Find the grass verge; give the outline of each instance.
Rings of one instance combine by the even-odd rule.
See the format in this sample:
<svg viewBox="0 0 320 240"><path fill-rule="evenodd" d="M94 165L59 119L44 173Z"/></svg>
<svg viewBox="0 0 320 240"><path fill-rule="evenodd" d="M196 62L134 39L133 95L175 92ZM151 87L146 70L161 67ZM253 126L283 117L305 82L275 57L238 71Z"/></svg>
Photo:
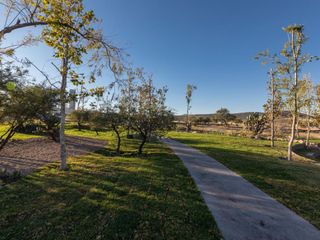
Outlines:
<svg viewBox="0 0 320 240"><path fill-rule="evenodd" d="M196 148L218 160L232 170L243 176L246 179L309 221L320 229L320 167L313 164L302 162L289 162L284 160L280 160L279 157L285 157L287 148L286 142L276 142L276 148L270 148L270 142L265 140L257 140L248 138L214 134L203 134L183 133L172 132L168 136Z"/></svg>
<svg viewBox="0 0 320 240"><path fill-rule="evenodd" d="M70 171L58 171L58 164L52 164L36 172L0 189L0 240L29 239L171 239L220 239L220 234L212 217L187 171L180 160L169 150L160 143L151 143L146 145L146 153L143 157L130 154L135 150L138 143L133 140L126 140L124 147L126 154L119 156L111 156L109 148L88 155L69 159ZM82 136L89 137L84 132Z"/></svg>

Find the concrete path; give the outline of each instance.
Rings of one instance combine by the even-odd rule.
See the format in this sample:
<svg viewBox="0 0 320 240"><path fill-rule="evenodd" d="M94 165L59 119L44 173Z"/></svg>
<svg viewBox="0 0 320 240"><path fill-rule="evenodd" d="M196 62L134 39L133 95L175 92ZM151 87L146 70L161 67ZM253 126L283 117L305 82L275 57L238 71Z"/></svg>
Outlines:
<svg viewBox="0 0 320 240"><path fill-rule="evenodd" d="M204 199L215 219L222 234L226 240L240 240L244 239L249 240L320 240L320 231L308 222L286 207L278 202L226 167L214 159L204 154L197 150L175 141L167 139L161 140L168 145L183 162L189 171L200 191Z"/></svg>

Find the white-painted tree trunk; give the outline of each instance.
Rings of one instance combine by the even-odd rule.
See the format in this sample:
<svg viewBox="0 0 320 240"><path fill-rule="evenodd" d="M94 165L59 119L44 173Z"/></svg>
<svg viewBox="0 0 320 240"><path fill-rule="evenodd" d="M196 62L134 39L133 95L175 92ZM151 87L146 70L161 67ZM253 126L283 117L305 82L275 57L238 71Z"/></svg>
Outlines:
<svg viewBox="0 0 320 240"><path fill-rule="evenodd" d="M307 123L307 132L306 145L309 146L310 136L310 112L308 112Z"/></svg>
<svg viewBox="0 0 320 240"><path fill-rule="evenodd" d="M275 111L274 107L275 97L275 87L274 78L272 70L271 71L271 84L272 98L271 109L272 107L271 112L271 147L274 147L274 136L275 132L274 128L275 124L274 121L275 123L274 111Z"/></svg>
<svg viewBox="0 0 320 240"><path fill-rule="evenodd" d="M293 85L294 91L294 104L292 112L292 119L291 136L288 145L288 154L287 158L290 162L292 159L292 148L295 138L296 133L296 129L298 114L298 105L297 101L298 101L297 97L298 85L298 57L296 52L295 43L295 36L293 31L292 30L291 37L291 41L292 52L294 60L294 70L293 68L294 76L294 87Z"/></svg>
<svg viewBox="0 0 320 240"><path fill-rule="evenodd" d="M62 62L62 69L61 76L62 74L62 79L60 91L60 102L61 100L60 114L61 118L60 119L60 158L61 162L60 167L61 170L66 170L67 168L67 153L65 135L65 129L66 109L66 92L67 84L68 68L69 60L68 62L68 57L65 57Z"/></svg>

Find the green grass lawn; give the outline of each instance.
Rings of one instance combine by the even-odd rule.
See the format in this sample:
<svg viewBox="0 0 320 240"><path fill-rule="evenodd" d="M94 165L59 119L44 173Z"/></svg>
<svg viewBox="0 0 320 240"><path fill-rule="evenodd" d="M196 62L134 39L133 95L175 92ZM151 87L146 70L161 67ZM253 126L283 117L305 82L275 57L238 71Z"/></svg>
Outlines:
<svg viewBox="0 0 320 240"><path fill-rule="evenodd" d="M11 240L52 239L174 239L220 239L219 232L211 215L183 164L170 150L159 143L149 143L146 147L146 154L140 156L129 154L135 151L138 143L133 140L126 140L123 150L127 152L121 156L114 156L108 148L88 155L69 159L70 171L58 171L58 164L52 164L36 172L0 189L0 240ZM79 133L70 129L66 133L73 135L92 136L96 133L84 131ZM110 133L104 133L97 137L110 139Z"/></svg>
<svg viewBox="0 0 320 240"><path fill-rule="evenodd" d="M313 164L300 162L289 162L285 160L280 160L279 157L285 157L287 142L277 142L276 147L272 149L269 141L263 140L257 140L248 138L214 134L203 134L183 133L171 132L168 137L176 139L183 143L190 145L213 157L251 182L265 192L269 194L319 228L320 228L320 167Z"/></svg>
<svg viewBox="0 0 320 240"><path fill-rule="evenodd" d="M12 140L24 140L32 138L36 138L41 137L41 136L29 134L17 133L13 136ZM0 135L4 133L5 133L5 132L8 128L8 126L4 124L0 124Z"/></svg>

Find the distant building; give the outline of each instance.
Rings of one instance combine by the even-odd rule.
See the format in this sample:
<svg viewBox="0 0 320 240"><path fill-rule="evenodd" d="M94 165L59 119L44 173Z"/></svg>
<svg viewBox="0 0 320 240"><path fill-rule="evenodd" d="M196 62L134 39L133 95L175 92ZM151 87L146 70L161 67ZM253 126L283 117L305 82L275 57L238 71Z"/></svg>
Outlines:
<svg viewBox="0 0 320 240"><path fill-rule="evenodd" d="M75 96L71 98L72 100L67 104L66 109L66 114L69 114L76 110L76 91L75 89L71 89L69 92L70 96Z"/></svg>

